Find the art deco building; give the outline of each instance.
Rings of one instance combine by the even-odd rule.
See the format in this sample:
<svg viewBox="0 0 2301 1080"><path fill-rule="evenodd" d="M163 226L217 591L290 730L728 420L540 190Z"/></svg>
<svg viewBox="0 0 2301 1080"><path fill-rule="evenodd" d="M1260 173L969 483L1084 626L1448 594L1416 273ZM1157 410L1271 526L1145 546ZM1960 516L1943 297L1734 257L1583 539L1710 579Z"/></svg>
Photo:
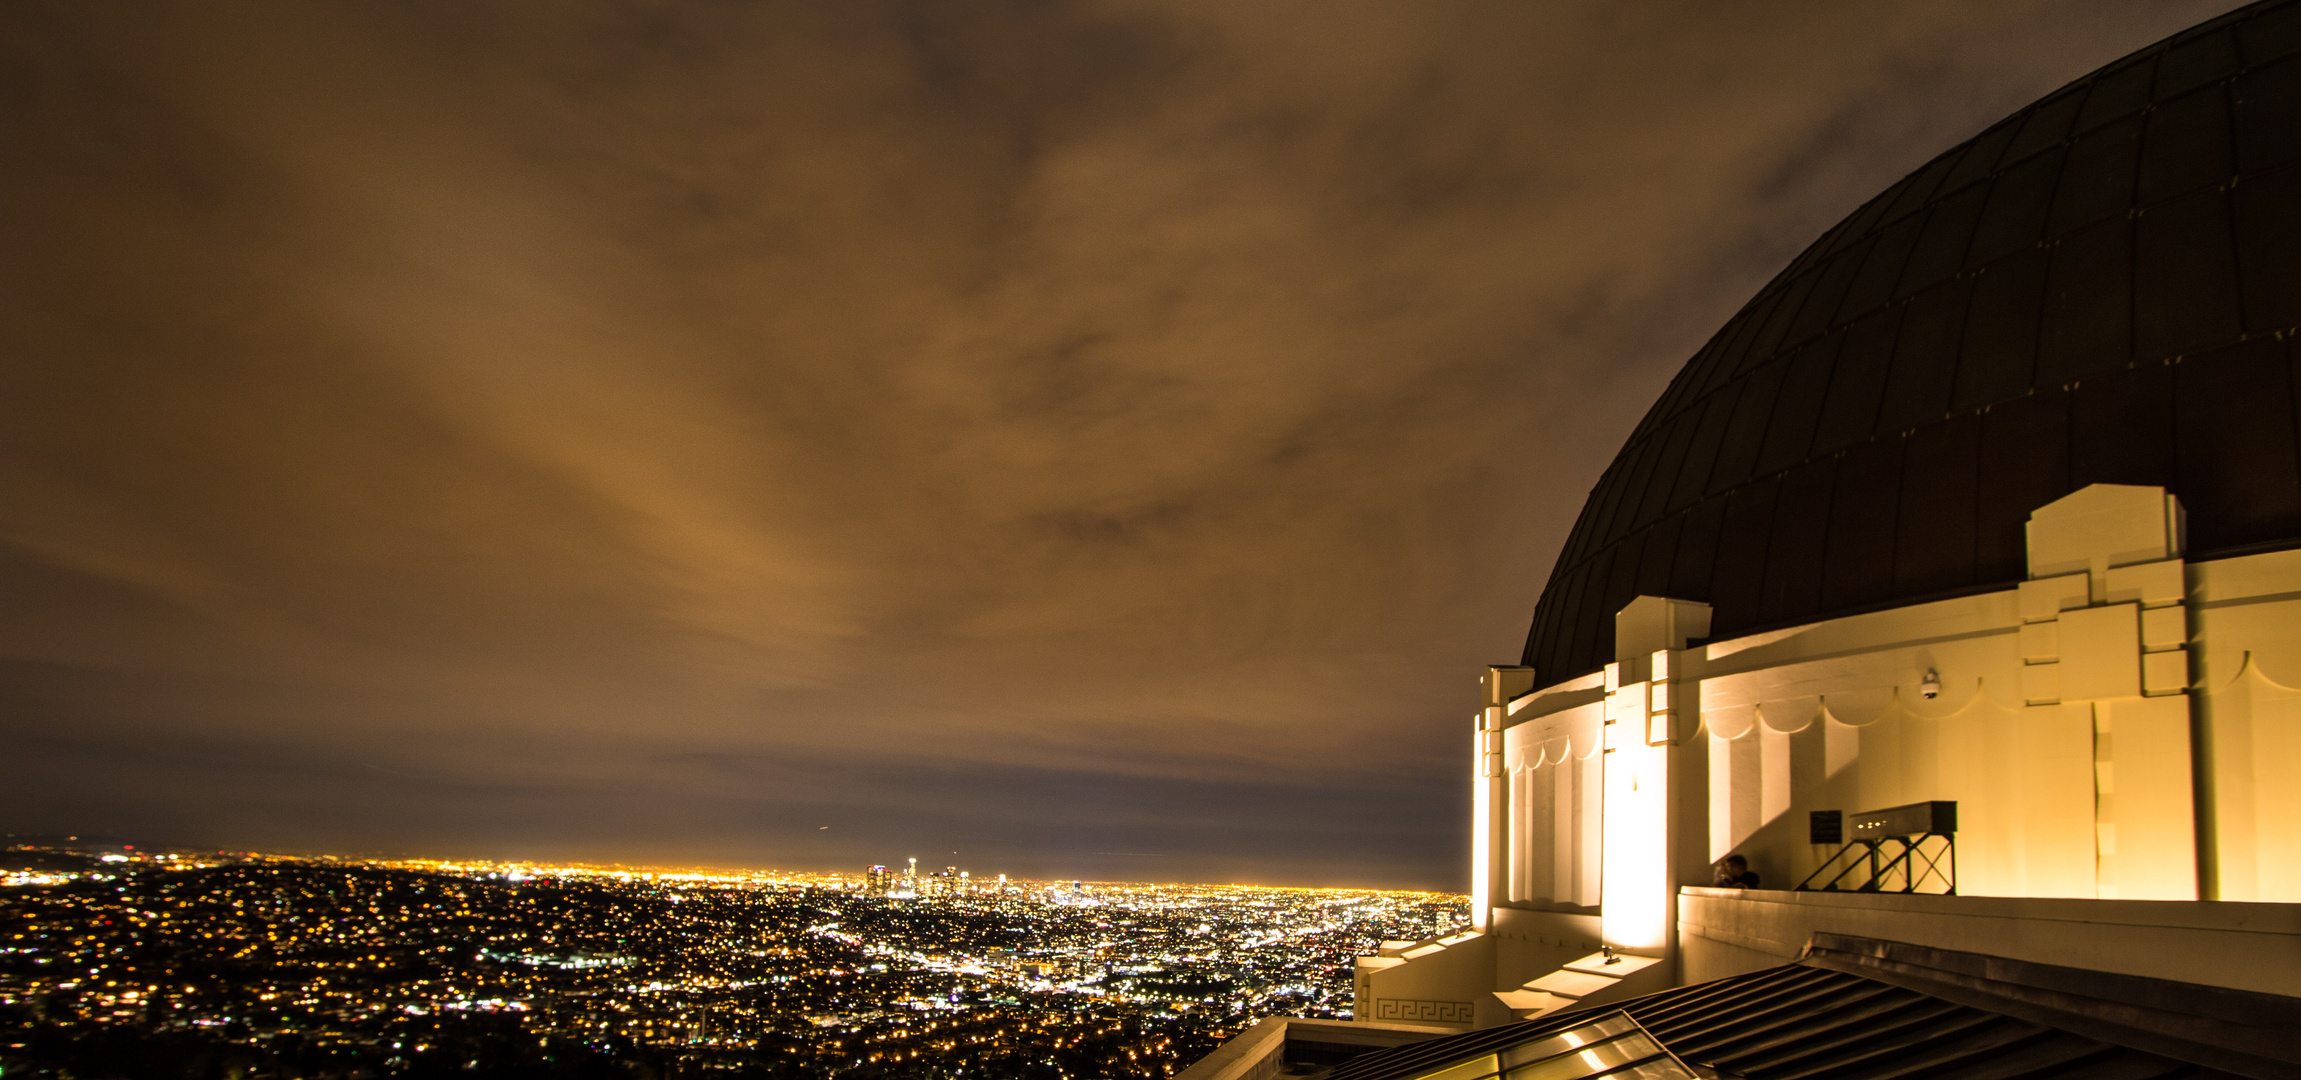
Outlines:
<svg viewBox="0 0 2301 1080"><path fill-rule="evenodd" d="M2301 1075L2301 519L2301 4L2278 0L2212 20L2088 75L1940 155L1867 203L1800 254L1687 362L1595 485L1542 593L1520 664L1489 669L1472 740L1471 926L1439 941L1390 943L1357 967L1357 1024L1260 1029L1193 1071L1205 1077L1314 1071L1371 1044L1415 1044L1349 1059L1336 1077L1493 1076L1639 1029L1653 1053L1535 1074L1878 1076L1972 1036L1925 1075ZM1760 888L1712 888L1719 861L1740 855Z"/></svg>

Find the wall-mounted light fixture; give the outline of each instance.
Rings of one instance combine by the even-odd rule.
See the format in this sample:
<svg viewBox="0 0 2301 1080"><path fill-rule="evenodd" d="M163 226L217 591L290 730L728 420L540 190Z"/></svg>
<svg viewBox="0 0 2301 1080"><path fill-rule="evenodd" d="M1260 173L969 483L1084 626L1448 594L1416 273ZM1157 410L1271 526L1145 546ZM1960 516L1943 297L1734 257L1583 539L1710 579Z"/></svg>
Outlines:
<svg viewBox="0 0 2301 1080"><path fill-rule="evenodd" d="M1938 673L1933 669L1929 668L1921 681L1919 689L1923 698L1930 700L1938 696L1942 685Z"/></svg>

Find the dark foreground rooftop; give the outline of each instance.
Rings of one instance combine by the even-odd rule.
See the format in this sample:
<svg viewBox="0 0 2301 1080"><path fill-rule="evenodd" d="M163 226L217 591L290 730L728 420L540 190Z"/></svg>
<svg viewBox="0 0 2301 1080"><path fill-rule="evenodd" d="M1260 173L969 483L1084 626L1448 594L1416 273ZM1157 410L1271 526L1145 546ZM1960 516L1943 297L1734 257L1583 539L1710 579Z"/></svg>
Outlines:
<svg viewBox="0 0 2301 1080"><path fill-rule="evenodd" d="M2151 1080L2179 1077L2301 1078L2301 999L2031 963L1864 938L1821 934L1797 963L1506 1026L1363 1050L1326 1068L1317 1055L1271 1054L1269 1063L1222 1070L1225 1075L1291 1075L1328 1080L1570 1080L1581 1078L1749 1077L1753 1080L1889 1080L1893 1078Z"/></svg>

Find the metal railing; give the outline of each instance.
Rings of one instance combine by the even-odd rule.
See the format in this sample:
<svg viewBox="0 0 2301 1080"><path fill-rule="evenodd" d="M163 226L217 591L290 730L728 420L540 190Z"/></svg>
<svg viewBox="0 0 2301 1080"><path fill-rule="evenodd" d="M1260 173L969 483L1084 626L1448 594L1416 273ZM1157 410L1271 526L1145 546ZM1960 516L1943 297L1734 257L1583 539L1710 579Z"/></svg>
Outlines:
<svg viewBox="0 0 2301 1080"><path fill-rule="evenodd" d="M1837 891L1956 894L1955 833L1928 832L1911 836L1888 836L1877 838L1858 838L1847 842L1794 889L1798 891Z"/></svg>

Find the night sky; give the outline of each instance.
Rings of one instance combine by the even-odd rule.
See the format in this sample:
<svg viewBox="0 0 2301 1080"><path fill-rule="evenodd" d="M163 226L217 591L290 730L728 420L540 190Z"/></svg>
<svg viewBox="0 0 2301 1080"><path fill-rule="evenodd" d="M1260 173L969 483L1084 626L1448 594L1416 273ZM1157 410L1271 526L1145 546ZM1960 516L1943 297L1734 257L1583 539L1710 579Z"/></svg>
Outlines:
<svg viewBox="0 0 2301 1080"><path fill-rule="evenodd" d="M1028 876L1465 888L1469 723L1481 666L1516 659L1542 582L1587 489L1677 366L1800 247L1896 177L2058 84L2233 5L2227 2L1139 3L131 3L11 0L0 7L0 829L232 848L843 869L906 858Z"/></svg>

